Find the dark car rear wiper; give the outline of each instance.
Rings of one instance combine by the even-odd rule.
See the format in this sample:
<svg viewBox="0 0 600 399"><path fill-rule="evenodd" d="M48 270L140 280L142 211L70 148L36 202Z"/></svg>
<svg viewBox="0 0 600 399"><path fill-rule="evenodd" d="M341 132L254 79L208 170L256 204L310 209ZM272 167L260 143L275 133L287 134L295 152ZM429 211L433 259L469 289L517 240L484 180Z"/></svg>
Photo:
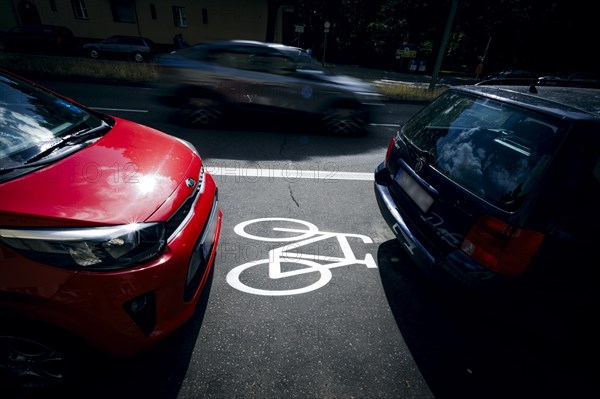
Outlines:
<svg viewBox="0 0 600 399"><path fill-rule="evenodd" d="M415 157L427 164L429 164L435 161L435 156L432 152L421 149L414 144L405 134L400 134L399 136L402 141Z"/></svg>
<svg viewBox="0 0 600 399"><path fill-rule="evenodd" d="M6 168L0 168L0 173L4 173L19 169L23 169L30 168L46 164L53 161L53 158L45 159L46 158L59 149L69 146L73 146L73 149L77 149L77 145L85 142L102 135L110 125L102 120L100 125L93 127L87 127L78 130L73 133L63 137L53 145L37 154L20 165Z"/></svg>

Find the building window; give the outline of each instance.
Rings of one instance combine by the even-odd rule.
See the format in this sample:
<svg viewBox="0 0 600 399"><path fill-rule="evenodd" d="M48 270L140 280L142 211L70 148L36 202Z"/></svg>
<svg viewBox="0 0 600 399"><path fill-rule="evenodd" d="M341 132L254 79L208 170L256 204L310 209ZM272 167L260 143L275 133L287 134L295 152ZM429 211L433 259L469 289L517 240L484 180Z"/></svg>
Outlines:
<svg viewBox="0 0 600 399"><path fill-rule="evenodd" d="M173 10L174 24L177 27L186 27L187 25L186 17L185 13L185 9L186 8L182 7L173 6Z"/></svg>
<svg viewBox="0 0 600 399"><path fill-rule="evenodd" d="M158 19L157 18L157 16L155 4L150 4L150 10L151 18L154 20Z"/></svg>
<svg viewBox="0 0 600 399"><path fill-rule="evenodd" d="M203 8L202 11L202 16L203 24L208 24L208 12L206 8Z"/></svg>
<svg viewBox="0 0 600 399"><path fill-rule="evenodd" d="M55 0L49 0L51 11L56 12L57 12L57 8Z"/></svg>
<svg viewBox="0 0 600 399"><path fill-rule="evenodd" d="M110 3L113 16L113 20L116 22L129 23L136 23L136 16L135 5L133 0L111 0Z"/></svg>
<svg viewBox="0 0 600 399"><path fill-rule="evenodd" d="M88 19L88 16L84 0L71 0L71 2L73 10L74 15L76 19Z"/></svg>

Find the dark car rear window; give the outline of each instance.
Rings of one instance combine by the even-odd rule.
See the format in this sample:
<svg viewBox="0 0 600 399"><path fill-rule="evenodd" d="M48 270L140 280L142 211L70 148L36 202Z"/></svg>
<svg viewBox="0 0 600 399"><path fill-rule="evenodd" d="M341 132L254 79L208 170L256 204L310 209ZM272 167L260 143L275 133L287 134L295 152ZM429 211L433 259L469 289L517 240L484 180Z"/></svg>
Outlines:
<svg viewBox="0 0 600 399"><path fill-rule="evenodd" d="M470 191L496 204L513 204L523 198L530 190L549 161L552 152L558 140L568 128L568 122L493 99L449 90L441 96L403 127L401 133L419 149L429 154L429 161L434 168Z"/></svg>

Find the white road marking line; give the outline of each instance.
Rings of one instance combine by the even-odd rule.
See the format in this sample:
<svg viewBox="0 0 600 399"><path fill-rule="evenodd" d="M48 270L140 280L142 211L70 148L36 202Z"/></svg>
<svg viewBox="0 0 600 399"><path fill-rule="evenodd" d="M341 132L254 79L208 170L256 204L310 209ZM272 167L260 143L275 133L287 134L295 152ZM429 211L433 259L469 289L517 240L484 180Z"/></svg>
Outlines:
<svg viewBox="0 0 600 399"><path fill-rule="evenodd" d="M228 168L218 167L213 167L205 165L206 170L212 175L219 176L228 176L240 178L244 178L248 180L254 181L259 178L285 178L289 180L304 179L322 180L325 181L345 180L368 181L374 181L374 173L348 172L315 170L281 169L260 169L244 167Z"/></svg>
<svg viewBox="0 0 600 399"><path fill-rule="evenodd" d="M132 109L109 108L98 107L90 107L91 109L105 111L110 111L129 112L146 113L150 112L148 110Z"/></svg>

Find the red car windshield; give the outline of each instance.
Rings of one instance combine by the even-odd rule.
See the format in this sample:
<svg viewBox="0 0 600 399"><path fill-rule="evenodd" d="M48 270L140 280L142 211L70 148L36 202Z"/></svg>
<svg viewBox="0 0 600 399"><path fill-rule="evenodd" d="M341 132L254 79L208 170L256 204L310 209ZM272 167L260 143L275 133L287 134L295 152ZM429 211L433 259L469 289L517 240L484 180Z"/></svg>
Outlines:
<svg viewBox="0 0 600 399"><path fill-rule="evenodd" d="M66 137L84 129L92 129L102 125L102 120L82 108L31 84L8 75L0 74L0 169L7 169L21 164L41 153Z"/></svg>

